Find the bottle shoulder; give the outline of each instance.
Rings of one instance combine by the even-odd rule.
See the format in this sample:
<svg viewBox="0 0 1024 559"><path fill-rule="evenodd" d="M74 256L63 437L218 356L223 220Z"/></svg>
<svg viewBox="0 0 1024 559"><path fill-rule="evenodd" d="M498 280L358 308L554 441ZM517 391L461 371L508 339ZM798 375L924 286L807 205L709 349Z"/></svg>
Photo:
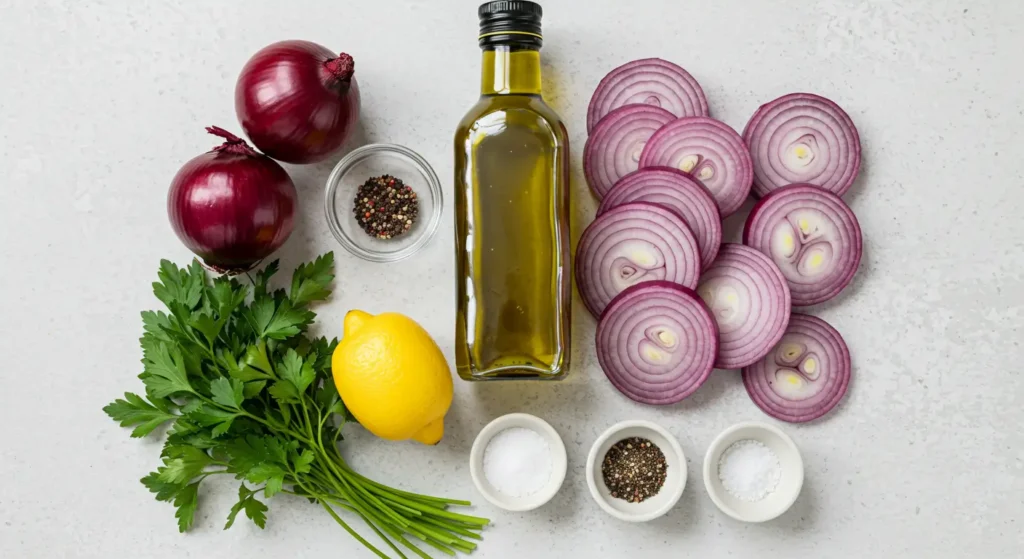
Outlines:
<svg viewBox="0 0 1024 559"><path fill-rule="evenodd" d="M515 121L519 124L536 123L538 129L546 129L561 140L567 140L567 134L564 123L558 114L539 96L511 95L483 96L467 112L458 125L456 135L460 136L484 122L500 122L507 125L510 113L515 115Z"/></svg>

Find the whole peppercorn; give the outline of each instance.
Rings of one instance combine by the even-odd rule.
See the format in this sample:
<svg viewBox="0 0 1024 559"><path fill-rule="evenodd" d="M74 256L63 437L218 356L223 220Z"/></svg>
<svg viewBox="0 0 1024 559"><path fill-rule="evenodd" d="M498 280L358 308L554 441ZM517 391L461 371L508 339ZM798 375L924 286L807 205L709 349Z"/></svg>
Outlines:
<svg viewBox="0 0 1024 559"><path fill-rule="evenodd" d="M399 178L389 175L384 175L377 177L371 177L357 189L353 206L353 214L360 226L368 235L380 239L389 239L399 236L412 228L418 215L418 200L415 192Z"/></svg>

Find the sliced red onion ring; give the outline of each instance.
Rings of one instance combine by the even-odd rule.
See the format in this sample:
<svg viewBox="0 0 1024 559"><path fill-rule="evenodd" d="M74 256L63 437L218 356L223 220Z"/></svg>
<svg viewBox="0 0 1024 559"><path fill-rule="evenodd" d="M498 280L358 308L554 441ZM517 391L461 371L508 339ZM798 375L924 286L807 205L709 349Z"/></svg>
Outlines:
<svg viewBox="0 0 1024 559"><path fill-rule="evenodd" d="M724 243L715 262L701 277L697 292L710 308L718 325L720 341L715 367L722 369L741 368L759 360L775 346L784 333L790 317L790 293L784 276L775 264L765 255L749 247L734 243Z"/></svg>
<svg viewBox="0 0 1024 559"><path fill-rule="evenodd" d="M826 322L814 316L793 313L783 339L763 359L743 369L742 374L744 385L753 402L770 416L787 422L800 423L819 418L834 408L847 392L852 370L850 353L840 334Z"/></svg>
<svg viewBox="0 0 1024 559"><path fill-rule="evenodd" d="M586 179L595 196L599 199L622 177L636 170L645 144L658 129L675 118L672 114L661 108L648 105L627 105L619 108L610 113L599 122L585 144L583 159Z"/></svg>
<svg viewBox="0 0 1024 559"><path fill-rule="evenodd" d="M575 270L578 289L585 305L595 317L599 317L609 302L626 288L641 282L656 280L665 280L691 288L696 286L700 273L700 256L696 239L680 217L670 210L660 206L644 202L635 202L618 206L600 216L584 231L577 248Z"/></svg>
<svg viewBox="0 0 1024 559"><path fill-rule="evenodd" d="M730 127L719 121L705 117L688 117L678 119L660 128L648 141L640 158L639 167L666 166L679 169L693 176L704 184L716 199L722 216L727 217L739 208L750 192L752 176L752 164L749 152L739 135Z"/></svg>
<svg viewBox="0 0 1024 559"><path fill-rule="evenodd" d="M858 131L848 114L834 102L826 98L811 93L792 93L762 105L755 113L745 127L743 135L754 162L754 195L763 196L774 190L793 183L810 183L841 196L849 189L859 172L861 161L861 146Z"/></svg>
<svg viewBox="0 0 1024 559"><path fill-rule="evenodd" d="M758 202L749 215L744 229L743 242L770 257L786 277L794 306L814 305L832 298L850 283L859 265L862 255L862 238L860 226L853 212L838 196L810 184L795 184L776 190Z"/></svg>
<svg viewBox="0 0 1024 559"><path fill-rule="evenodd" d="M708 115L708 104L703 90L694 78L684 69L670 62L655 58L650 58L629 62L611 71L598 85L588 107L587 129L590 134L601 119L617 108L630 104L644 104L659 107L667 110L677 117Z"/></svg>
<svg viewBox="0 0 1024 559"><path fill-rule="evenodd" d="M599 363L611 383L627 397L640 403L663 405L679 402L693 393L706 381L712 371L718 344L717 326L707 307L692 290L667 281L652 281L632 286L621 293L609 304L598 325L596 337L596 346Z"/></svg>
<svg viewBox="0 0 1024 559"><path fill-rule="evenodd" d="M701 269L709 267L717 255L722 238L722 224L716 203L707 188L688 175L676 169L665 167L649 167L634 172L620 179L605 196L598 210L598 216L621 204L637 201L648 202L660 205L672 210L680 216L696 237L701 256Z"/></svg>

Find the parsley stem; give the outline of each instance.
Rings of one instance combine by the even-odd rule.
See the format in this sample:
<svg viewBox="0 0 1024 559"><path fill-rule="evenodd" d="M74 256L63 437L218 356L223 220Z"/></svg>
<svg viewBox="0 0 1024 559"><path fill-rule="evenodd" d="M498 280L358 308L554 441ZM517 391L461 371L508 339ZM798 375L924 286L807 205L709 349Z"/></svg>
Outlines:
<svg viewBox="0 0 1024 559"><path fill-rule="evenodd" d="M449 504L459 506L471 506L469 501L450 499L418 494L395 489L384 485L368 478L351 469L341 458L340 453L338 453L339 461L339 465L350 475L369 485L392 494L427 503L432 502L439 504Z"/></svg>
<svg viewBox="0 0 1024 559"><path fill-rule="evenodd" d="M396 510L399 510L406 514L411 515L417 518L423 516L423 513L419 511L406 506L396 502L386 497L380 497L387 505Z"/></svg>
<svg viewBox="0 0 1024 559"><path fill-rule="evenodd" d="M381 529L385 530L393 537L400 541L405 540L396 529L385 524L379 528L369 519L365 516L359 513L352 507L343 501L328 495L323 495L317 498L335 503L336 505L359 515L366 524L402 559L409 559L392 541L381 532Z"/></svg>
<svg viewBox="0 0 1024 559"><path fill-rule="evenodd" d="M424 516L416 520L421 522L433 525L441 529L466 537L479 540L483 538L480 535L469 530L455 525L451 523L447 523L429 516Z"/></svg>
<svg viewBox="0 0 1024 559"><path fill-rule="evenodd" d="M376 525L367 518L363 517L363 521L402 559L409 559L383 532ZM401 538L400 534L394 533L394 529L390 529L386 526L382 526L387 531L391 533L392 537Z"/></svg>
<svg viewBox="0 0 1024 559"><path fill-rule="evenodd" d="M398 541L413 551L418 555L424 559L431 559L431 558L405 538L399 530L389 525L384 524L380 527ZM341 503L337 498L330 496L326 496L325 499L335 503L349 510L354 510L350 507L339 504ZM393 549L404 559L408 559L405 555L391 544ZM373 526L368 520L367 523Z"/></svg>
<svg viewBox="0 0 1024 559"><path fill-rule="evenodd" d="M378 501L375 503L371 503L362 495L360 495L358 489L348 484L346 480L340 480L351 490L349 493L350 500L354 503L358 503L360 507L365 507L367 511L371 511L371 515L376 519L382 522L387 522L387 519L382 514L388 517L400 527L404 529L408 528L409 522L382 503ZM340 485L337 481L331 480L337 488L341 489ZM373 504L377 504L376 511Z"/></svg>
<svg viewBox="0 0 1024 559"><path fill-rule="evenodd" d="M345 501L351 506L360 514L366 515L383 524L388 523L387 519L383 518L374 511L372 506L366 506L366 503L353 491L339 484L337 480L332 477L329 471L322 472L321 480L326 482L327 487L337 492L340 496L344 497ZM400 527L405 528L406 522L399 517L398 521Z"/></svg>
<svg viewBox="0 0 1024 559"><path fill-rule="evenodd" d="M391 559L353 530L328 504L323 495L318 492L312 491L307 485L297 478L296 483L312 496L318 500L323 507L335 520L340 525L351 535L370 550L383 559ZM352 508L350 504L345 505L338 503L339 505L349 509L363 517L361 512Z"/></svg>
<svg viewBox="0 0 1024 559"><path fill-rule="evenodd" d="M339 492L345 493L339 485L343 484L352 491L347 493L359 511L387 527L387 519L381 517L378 511L389 517L407 532L428 544L448 554L454 554L452 548L467 552L471 551L477 546L458 537L454 531L440 530L446 525L438 520L428 523L415 519L406 519L397 513L387 504L372 494L362 484L355 480L349 480L343 471L337 466L324 449L320 448L323 455L327 460L329 468L339 475L340 483L332 479L332 483ZM387 500L421 517L423 513L415 508L387 498ZM431 505L422 505L434 513L446 512ZM470 537L480 538L474 534ZM377 505L377 510L371 505ZM456 525L455 530L460 530Z"/></svg>
<svg viewBox="0 0 1024 559"><path fill-rule="evenodd" d="M391 559L356 532L346 523L337 514L326 501L321 499L320 502L322 506L335 520L339 524L352 536L374 553L379 557L383 559Z"/></svg>

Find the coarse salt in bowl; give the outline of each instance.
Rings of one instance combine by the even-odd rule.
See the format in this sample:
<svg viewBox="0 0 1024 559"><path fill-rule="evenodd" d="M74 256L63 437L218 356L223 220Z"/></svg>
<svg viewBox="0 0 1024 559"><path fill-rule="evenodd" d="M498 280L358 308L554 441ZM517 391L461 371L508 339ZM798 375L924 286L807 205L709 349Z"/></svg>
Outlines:
<svg viewBox="0 0 1024 559"><path fill-rule="evenodd" d="M731 517L740 521L756 523L763 522L776 518L790 508L797 498L803 485L804 471L801 455L793 440L781 430L771 425L757 422L748 422L733 425L717 436L708 449L704 460L703 471L704 482L709 495L718 508ZM729 463L733 460L762 460L764 446L778 459L778 464L750 463ZM723 474L733 484L753 476L755 483L750 487L740 486L727 488L722 478ZM721 472L723 466L731 471ZM757 478L762 472L766 477ZM762 487L771 489L763 492Z"/></svg>
<svg viewBox="0 0 1024 559"><path fill-rule="evenodd" d="M496 418L481 430L473 444L470 455L470 471L473 482L483 497L492 504L508 511L528 511L544 505L557 493L564 481L567 467L566 451L562 439L550 424L535 416L522 413L513 413Z"/></svg>

